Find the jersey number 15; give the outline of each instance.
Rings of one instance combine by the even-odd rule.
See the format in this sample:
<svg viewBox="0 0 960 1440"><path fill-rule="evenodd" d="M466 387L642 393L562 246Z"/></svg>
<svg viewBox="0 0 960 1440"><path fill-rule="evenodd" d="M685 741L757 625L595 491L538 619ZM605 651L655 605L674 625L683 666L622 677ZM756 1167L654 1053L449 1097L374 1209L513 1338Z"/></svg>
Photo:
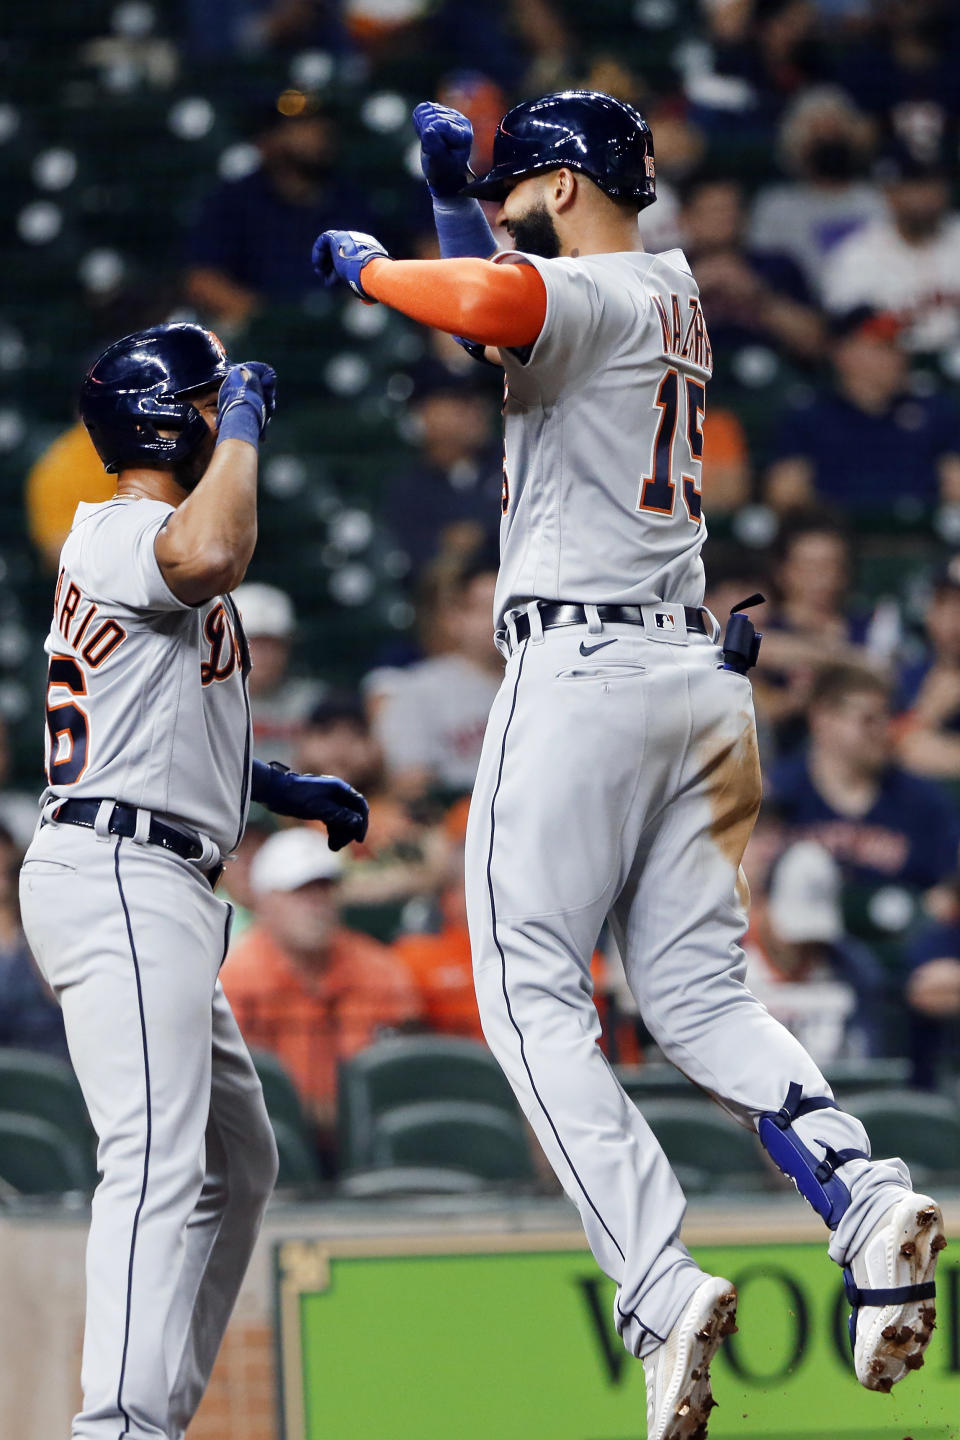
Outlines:
<svg viewBox="0 0 960 1440"><path fill-rule="evenodd" d="M669 516L674 514L677 487L679 483L689 521L700 524L702 509L700 485L703 449L702 424L705 412L705 387L703 382L689 377L682 380L676 369L670 368L665 371L659 387L655 404L660 411L649 472L641 481L637 509ZM684 459L677 460L675 448L679 420L684 409L686 413L686 441L689 458L689 468ZM683 474L687 467L694 473Z"/></svg>

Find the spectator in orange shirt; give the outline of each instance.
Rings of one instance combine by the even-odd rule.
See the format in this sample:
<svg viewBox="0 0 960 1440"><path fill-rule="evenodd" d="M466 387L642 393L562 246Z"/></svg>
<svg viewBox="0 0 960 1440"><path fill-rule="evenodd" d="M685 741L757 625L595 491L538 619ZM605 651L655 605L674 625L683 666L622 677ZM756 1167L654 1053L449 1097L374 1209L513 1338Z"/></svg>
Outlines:
<svg viewBox="0 0 960 1440"><path fill-rule="evenodd" d="M439 932L403 935L394 942L393 953L404 963L419 993L425 1020L430 1030L484 1040L476 999L466 913L464 878L464 838L469 801L465 796L448 811L442 826L451 847L447 858L447 877L437 900L443 925ZM605 1026L610 1017L610 977L602 953L596 951L591 966L597 1007ZM617 1050L623 1060L633 1060L639 1057L629 1034L617 1037ZM605 1049L611 1038L606 1034Z"/></svg>
<svg viewBox="0 0 960 1440"><path fill-rule="evenodd" d="M435 1031L483 1040L473 980L472 959L467 926L464 884L464 854L462 841L450 854L448 878L439 896L442 927L438 933L404 935L395 942L393 952L405 965L420 995L427 1024Z"/></svg>
<svg viewBox="0 0 960 1440"><path fill-rule="evenodd" d="M341 927L339 908L340 857L329 850L325 836L304 826L279 832L265 842L253 860L249 876L259 918L229 954L221 979L247 1044L272 1051L285 1064L319 1127L322 1149L330 1139L334 1119L338 1063L372 1043L381 1032L408 1026L420 1019L420 1001L406 971L382 944Z"/></svg>

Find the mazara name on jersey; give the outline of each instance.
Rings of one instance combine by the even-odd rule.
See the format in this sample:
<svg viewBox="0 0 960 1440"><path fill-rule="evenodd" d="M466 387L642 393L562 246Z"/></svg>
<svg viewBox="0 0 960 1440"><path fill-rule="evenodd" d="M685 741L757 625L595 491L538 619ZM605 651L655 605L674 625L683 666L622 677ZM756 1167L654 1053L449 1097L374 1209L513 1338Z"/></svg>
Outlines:
<svg viewBox="0 0 960 1440"><path fill-rule="evenodd" d="M682 316L679 298L675 292L671 293L671 309L669 317L661 296L654 291L650 294L661 324L665 357L683 362L701 371L709 377L713 372L713 355L699 297L691 296L688 301L689 317Z"/></svg>

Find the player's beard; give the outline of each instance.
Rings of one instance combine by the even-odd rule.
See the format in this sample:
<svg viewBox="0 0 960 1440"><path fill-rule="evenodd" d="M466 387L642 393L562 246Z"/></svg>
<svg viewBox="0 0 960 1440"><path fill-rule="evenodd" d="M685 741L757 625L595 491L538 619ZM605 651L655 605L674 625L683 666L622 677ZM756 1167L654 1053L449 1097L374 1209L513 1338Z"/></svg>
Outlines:
<svg viewBox="0 0 960 1440"><path fill-rule="evenodd" d="M557 258L560 254L560 240L552 217L549 213L542 199L529 208L525 214L512 219L509 227L517 250L548 259Z"/></svg>
<svg viewBox="0 0 960 1440"><path fill-rule="evenodd" d="M212 433L187 457L173 466L173 476L180 487L188 493L192 491L203 477L210 463L216 443L216 436Z"/></svg>

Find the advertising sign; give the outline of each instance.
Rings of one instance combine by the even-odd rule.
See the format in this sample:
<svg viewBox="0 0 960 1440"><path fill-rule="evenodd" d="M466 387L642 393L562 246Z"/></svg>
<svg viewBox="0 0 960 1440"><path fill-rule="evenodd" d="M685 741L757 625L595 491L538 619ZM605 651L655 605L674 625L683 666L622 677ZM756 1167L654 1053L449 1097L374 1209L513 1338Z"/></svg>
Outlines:
<svg viewBox="0 0 960 1440"><path fill-rule="evenodd" d="M599 1273L589 1253L559 1237L519 1235L424 1243L383 1242L383 1253L371 1253L377 1242L345 1246L289 1241L277 1247L285 1440L345 1440L349 1437L383 1436L396 1440L638 1440L646 1434L643 1368L624 1352L612 1324L613 1286ZM853 1377L841 1276L821 1245L774 1243L695 1248L696 1259L705 1269L734 1280L740 1293L739 1333L726 1342L714 1366L714 1392L720 1404L710 1420L710 1439L768 1440L960 1440L960 1263L941 1263L938 1282L938 1327L924 1368L886 1396L863 1391Z"/></svg>

